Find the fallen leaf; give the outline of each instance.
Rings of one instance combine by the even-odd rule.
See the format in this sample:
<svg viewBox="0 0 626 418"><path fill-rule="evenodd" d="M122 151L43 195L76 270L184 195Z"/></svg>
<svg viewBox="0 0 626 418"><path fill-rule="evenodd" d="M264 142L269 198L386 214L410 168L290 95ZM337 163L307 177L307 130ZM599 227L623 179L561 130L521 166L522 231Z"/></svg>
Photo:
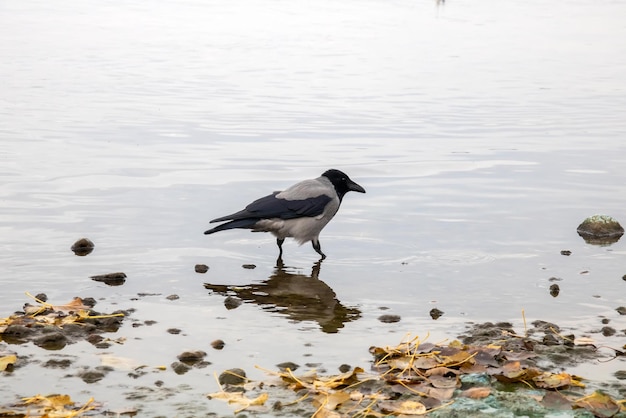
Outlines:
<svg viewBox="0 0 626 418"><path fill-rule="evenodd" d="M533 378L532 380L538 388L550 389L554 389L564 387L570 385L572 380L570 375L566 373L560 373L556 374L545 372Z"/></svg>
<svg viewBox="0 0 626 418"><path fill-rule="evenodd" d="M13 354L14 355L8 355L1 357L0 358L0 371L5 371L10 365L14 365L15 364L17 360L17 356Z"/></svg>
<svg viewBox="0 0 626 418"><path fill-rule="evenodd" d="M575 401L573 405L576 408L584 408L593 414L597 417L606 418L612 417L620 411L620 405L609 396L599 391L597 391L592 394L584 397Z"/></svg>
<svg viewBox="0 0 626 418"><path fill-rule="evenodd" d="M481 399L486 397L490 395L491 393L491 388L487 387L473 387L461 392L461 396L473 399Z"/></svg>
<svg viewBox="0 0 626 418"><path fill-rule="evenodd" d="M380 404L381 410L385 413L408 415L423 415L428 412L427 408L421 403L416 401L389 401L387 402L383 402Z"/></svg>
<svg viewBox="0 0 626 418"><path fill-rule="evenodd" d="M243 393L239 392L228 392L223 391L215 393L206 395L210 399L218 399L226 401L230 404L237 404L243 406L235 411L237 413L251 406L255 406L262 405L266 402L268 398L268 394L264 393L253 399L246 398Z"/></svg>

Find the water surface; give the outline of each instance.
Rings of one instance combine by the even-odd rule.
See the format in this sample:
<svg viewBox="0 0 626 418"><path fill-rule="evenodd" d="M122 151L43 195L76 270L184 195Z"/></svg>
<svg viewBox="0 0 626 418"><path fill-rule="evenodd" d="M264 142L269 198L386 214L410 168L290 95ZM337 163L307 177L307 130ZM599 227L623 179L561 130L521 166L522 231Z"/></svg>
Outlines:
<svg viewBox="0 0 626 418"><path fill-rule="evenodd" d="M133 408L192 416L199 411L229 411L202 396L218 388L211 375L231 367L243 367L255 380L265 376L254 365L272 368L279 362L290 361L333 372L342 363L368 367L370 345L395 345L409 332L439 340L455 337L469 322L509 320L523 332L522 309L528 321L541 319L569 326L581 334L600 329L602 317L620 331L626 324L614 309L625 304L624 241L606 247L590 246L576 235L576 227L586 216L605 212L624 223L625 186L626 32L624 3L513 1L509 2L321 1L242 1L233 3L179 0L150 2L4 2L0 8L0 77L4 80L0 102L0 272L2 317L29 301L24 292L45 292L53 303L64 303L75 296L95 296L100 311L134 307L133 321L155 320L157 324L132 327L129 321L114 337L127 337L127 342L104 351L153 367L171 364L184 349L205 349L211 366L179 376L169 370L131 379L120 369L94 385L33 363L0 380L5 398L63 391L83 403L91 395L111 409ZM320 265L311 247L285 243L284 267L277 266L274 238L238 230L204 237L210 219L237 210L256 198L332 168L342 169L367 189L367 195L348 194L338 215L322 233L321 241L328 258ZM0 347L37 360L71 355L76 366L96 367L103 353L85 341L55 354L31 345ZM88 276L122 270L129 276L125 285L113 288L90 280ZM583 369L583 375L607 382L624 360ZM83 235L95 241L96 250L88 257L75 257L68 248ZM224 308L224 295L235 286L246 303L234 310ZM591 333L602 345L622 346L624 335L610 339ZM387 325L376 319L386 313L401 315L401 322ZM146 400L132 397L137 385L154 390ZM548 294L552 276L560 279L557 299ZM213 350L208 343L219 337L227 343L223 351ZM428 314L434 306L445 312L436 322ZM193 272L197 262L211 267L205 275ZM165 331L174 327L184 331L176 336ZM306 298L316 294L322 305Z"/></svg>

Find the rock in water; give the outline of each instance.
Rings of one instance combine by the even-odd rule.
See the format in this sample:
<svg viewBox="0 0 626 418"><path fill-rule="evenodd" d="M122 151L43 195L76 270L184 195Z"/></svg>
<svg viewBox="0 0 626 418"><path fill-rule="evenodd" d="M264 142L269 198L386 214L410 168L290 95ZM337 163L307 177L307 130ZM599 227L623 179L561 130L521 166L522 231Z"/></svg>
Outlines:
<svg viewBox="0 0 626 418"><path fill-rule="evenodd" d="M71 250L78 256L85 256L91 253L95 247L95 245L92 241L87 238L81 238L72 245Z"/></svg>
<svg viewBox="0 0 626 418"><path fill-rule="evenodd" d="M578 234L589 244L602 245L609 245L618 241L624 233L624 229L617 220L607 215L594 215L584 220L578 227L577 230Z"/></svg>

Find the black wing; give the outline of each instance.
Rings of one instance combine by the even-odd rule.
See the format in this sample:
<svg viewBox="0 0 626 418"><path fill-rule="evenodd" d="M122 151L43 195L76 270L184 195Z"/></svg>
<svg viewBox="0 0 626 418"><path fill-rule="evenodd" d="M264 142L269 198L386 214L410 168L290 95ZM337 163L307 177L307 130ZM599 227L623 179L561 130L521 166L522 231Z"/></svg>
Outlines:
<svg viewBox="0 0 626 418"><path fill-rule="evenodd" d="M302 217L313 217L322 214L326 205L333 199L329 196L324 194L315 197L299 200L291 200L276 198L276 195L280 192L275 192L271 195L266 196L255 201L250 204L243 210L233 214L212 220L211 223L228 220L249 219L265 219L269 218L292 219Z"/></svg>

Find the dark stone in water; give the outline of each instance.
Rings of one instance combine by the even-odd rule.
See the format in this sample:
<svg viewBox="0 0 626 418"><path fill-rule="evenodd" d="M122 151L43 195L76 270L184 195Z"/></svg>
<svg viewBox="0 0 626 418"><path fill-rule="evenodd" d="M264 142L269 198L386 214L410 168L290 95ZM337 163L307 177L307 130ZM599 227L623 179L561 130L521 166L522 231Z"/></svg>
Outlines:
<svg viewBox="0 0 626 418"><path fill-rule="evenodd" d="M47 361L41 366L48 368L56 368L65 369L71 366L71 360L67 359L58 360L56 359L51 359Z"/></svg>
<svg viewBox="0 0 626 418"><path fill-rule="evenodd" d="M0 335L5 342L10 343L15 343L17 344L25 342L28 338L34 334L34 330L28 327L21 325L14 324L8 326Z"/></svg>
<svg viewBox="0 0 626 418"><path fill-rule="evenodd" d="M218 380L221 385L239 385L243 384L247 381L246 374L244 370L239 368L232 368L234 369L229 369L225 371L220 374Z"/></svg>
<svg viewBox="0 0 626 418"><path fill-rule="evenodd" d="M606 337L615 335L617 331L613 328L608 326L606 326L601 329L601 333Z"/></svg>
<svg viewBox="0 0 626 418"><path fill-rule="evenodd" d="M343 364L339 366L339 371L342 373L346 373L350 371L352 369L350 365L347 364Z"/></svg>
<svg viewBox="0 0 626 418"><path fill-rule="evenodd" d="M444 312L436 308L434 308L430 310L429 314L433 320L436 320L444 314Z"/></svg>
<svg viewBox="0 0 626 418"><path fill-rule="evenodd" d="M43 302L46 302L48 299L47 295L43 293L40 293L36 295L35 298Z"/></svg>
<svg viewBox="0 0 626 418"><path fill-rule="evenodd" d="M91 253L95 247L95 244L90 240L86 238L81 238L72 245L71 250L78 256L85 256Z"/></svg>
<svg viewBox="0 0 626 418"><path fill-rule="evenodd" d="M207 265L203 264L196 264L195 267L195 272L203 274L207 272L209 269L209 267Z"/></svg>
<svg viewBox="0 0 626 418"><path fill-rule="evenodd" d="M378 317L378 319L380 322L387 323L396 323L400 321L401 319L402 318L398 315L386 314Z"/></svg>
<svg viewBox="0 0 626 418"><path fill-rule="evenodd" d="M181 333L181 330L177 328L170 328L166 330L169 333L175 335L177 335Z"/></svg>
<svg viewBox="0 0 626 418"><path fill-rule="evenodd" d="M560 254L565 256L569 256L573 253L569 250L563 250L559 252L561 253Z"/></svg>
<svg viewBox="0 0 626 418"><path fill-rule="evenodd" d="M186 351L177 356L178 360L188 365L192 365L199 362L203 360L207 353L203 351L198 350L194 351Z"/></svg>
<svg viewBox="0 0 626 418"><path fill-rule="evenodd" d="M38 346L47 350L59 350L63 348L67 345L68 341L66 336L60 332L56 331L51 331L44 334L38 337L33 340L34 344Z"/></svg>
<svg viewBox="0 0 626 418"><path fill-rule="evenodd" d="M280 370L285 371L288 369L292 371L293 371L297 370L300 366L297 364L293 362L284 362L276 365Z"/></svg>
<svg viewBox="0 0 626 418"><path fill-rule="evenodd" d="M111 273L100 275L90 276L91 279L95 281L102 282L110 286L118 286L124 284L127 277L125 273L121 272L114 272L116 273Z"/></svg>
<svg viewBox="0 0 626 418"><path fill-rule="evenodd" d="M176 300L177 300L181 297L177 296L179 295L173 294L168 296L165 298L171 301Z"/></svg>
<svg viewBox="0 0 626 418"><path fill-rule="evenodd" d="M224 301L224 304L227 309L230 310L238 308L242 303L241 299L232 296L228 296Z"/></svg>
<svg viewBox="0 0 626 418"><path fill-rule="evenodd" d="M618 241L624 233L624 229L617 220L607 215L594 215L584 220L577 228L577 232L587 243L597 245L609 245Z"/></svg>
<svg viewBox="0 0 626 418"><path fill-rule="evenodd" d="M616 307L616 311L621 315L626 315L626 307L622 306L617 308Z"/></svg>
<svg viewBox="0 0 626 418"><path fill-rule="evenodd" d="M559 295L560 291L560 287L556 284L552 284L549 288L550 294L551 296L556 297Z"/></svg>
<svg viewBox="0 0 626 418"><path fill-rule="evenodd" d="M241 266L245 269L255 269L256 267L256 265L254 264L244 264Z"/></svg>
<svg viewBox="0 0 626 418"><path fill-rule="evenodd" d="M184 374L190 370L191 368L190 366L184 363L180 362L175 362L171 364L171 366L173 370L176 374L180 375Z"/></svg>
<svg viewBox="0 0 626 418"><path fill-rule="evenodd" d="M225 346L225 342L223 340L219 339L212 341L211 344L212 347L217 350L222 350L224 347Z"/></svg>
<svg viewBox="0 0 626 418"><path fill-rule="evenodd" d="M97 370L88 370L79 374L79 376L84 382L89 384L97 382L101 380L105 377L105 373L103 371Z"/></svg>

